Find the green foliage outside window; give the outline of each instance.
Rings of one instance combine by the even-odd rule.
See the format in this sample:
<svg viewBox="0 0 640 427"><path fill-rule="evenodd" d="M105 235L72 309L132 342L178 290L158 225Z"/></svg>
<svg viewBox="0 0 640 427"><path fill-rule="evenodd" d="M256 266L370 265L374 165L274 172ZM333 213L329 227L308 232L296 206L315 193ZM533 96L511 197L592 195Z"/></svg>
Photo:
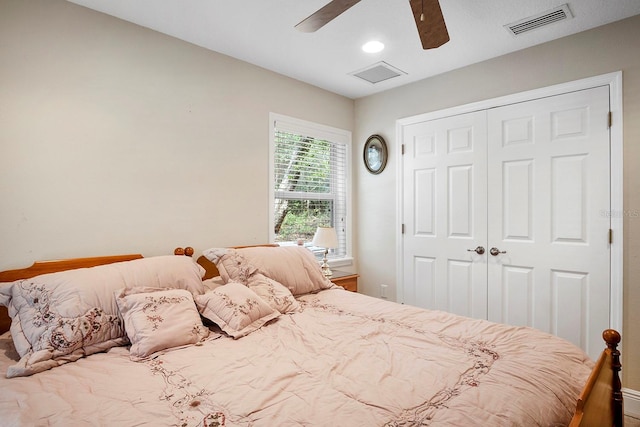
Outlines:
<svg viewBox="0 0 640 427"><path fill-rule="evenodd" d="M311 241L316 230L317 226L331 224L332 212L332 201L303 200L289 200L286 215L283 220L278 233L276 235L276 241L281 242L288 242L300 240Z"/></svg>
<svg viewBox="0 0 640 427"><path fill-rule="evenodd" d="M301 239L308 241L312 239L318 225L332 225L333 211L333 201L331 195L331 142L320 140L284 132L276 132L275 164L275 216L274 229L277 242L295 241Z"/></svg>

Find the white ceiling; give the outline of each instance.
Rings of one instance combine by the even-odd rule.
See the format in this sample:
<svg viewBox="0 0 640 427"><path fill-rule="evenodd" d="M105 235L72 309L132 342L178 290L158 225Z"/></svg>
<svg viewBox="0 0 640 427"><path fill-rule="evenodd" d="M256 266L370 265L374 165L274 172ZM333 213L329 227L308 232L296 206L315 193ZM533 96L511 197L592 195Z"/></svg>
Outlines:
<svg viewBox="0 0 640 427"><path fill-rule="evenodd" d="M408 0L363 0L315 33L303 33L293 28L296 24L326 4L327 0L69 0L75 3L175 37L354 99L399 86L428 77L635 15L640 14L640 0L439 0L452 41L437 49L424 51L421 47ZM567 2L574 18L546 26L515 37L505 29L504 25L550 10ZM374 85L350 74L382 61L407 73ZM375 38L387 46L380 54L362 53L361 44Z"/></svg>

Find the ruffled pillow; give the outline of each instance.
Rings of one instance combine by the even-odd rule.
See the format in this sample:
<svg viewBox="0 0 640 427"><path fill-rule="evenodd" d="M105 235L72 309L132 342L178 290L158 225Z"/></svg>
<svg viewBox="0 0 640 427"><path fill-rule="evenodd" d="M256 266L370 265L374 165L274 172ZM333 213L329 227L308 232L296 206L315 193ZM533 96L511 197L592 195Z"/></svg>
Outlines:
<svg viewBox="0 0 640 427"><path fill-rule="evenodd" d="M254 292L243 284L236 282L230 282L211 291L195 297L196 304L201 315L215 323L226 333L235 338L240 338L258 329L270 321L279 317L280 313L264 301Z"/></svg>
<svg viewBox="0 0 640 427"><path fill-rule="evenodd" d="M117 293L116 300L121 314L124 320L125 330L131 344L130 353L130 358L135 361L145 360L164 350L181 347L201 342L209 335L209 331L203 324L191 293L185 290L179 289L145 288L124 289Z"/></svg>

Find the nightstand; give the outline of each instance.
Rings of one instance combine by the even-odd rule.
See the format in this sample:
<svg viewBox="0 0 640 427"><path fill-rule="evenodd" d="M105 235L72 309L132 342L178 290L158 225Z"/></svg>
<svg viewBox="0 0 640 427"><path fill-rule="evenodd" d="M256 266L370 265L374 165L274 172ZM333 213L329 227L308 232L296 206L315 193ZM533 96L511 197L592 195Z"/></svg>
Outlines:
<svg viewBox="0 0 640 427"><path fill-rule="evenodd" d="M358 279L359 275L355 273L345 272L337 270L333 270L333 274L329 279L335 284L344 287L347 291L357 292Z"/></svg>

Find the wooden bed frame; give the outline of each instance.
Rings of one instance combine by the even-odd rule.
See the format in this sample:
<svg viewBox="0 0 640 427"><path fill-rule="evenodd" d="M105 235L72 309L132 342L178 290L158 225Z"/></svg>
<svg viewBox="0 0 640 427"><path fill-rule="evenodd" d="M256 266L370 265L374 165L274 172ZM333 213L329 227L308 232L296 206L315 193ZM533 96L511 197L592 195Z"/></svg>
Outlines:
<svg viewBox="0 0 640 427"><path fill-rule="evenodd" d="M576 410L569 427L600 427L607 426L622 427L624 422L623 409L623 400L619 373L621 369L620 352L617 347L621 340L621 335L613 329L608 329L603 332L603 337L607 347L603 352L596 363L578 400ZM38 275L73 269L90 267L143 258L140 254L109 256L71 259L65 260L41 261L36 262L30 267L0 272L0 282L11 282L16 280L32 278ZM215 265L201 255L196 261L207 270L205 278L215 277L218 273ZM0 333L8 332L11 322L6 307L0 306ZM174 254L192 256L194 252L193 247L175 248ZM254 246L279 246L273 244Z"/></svg>

